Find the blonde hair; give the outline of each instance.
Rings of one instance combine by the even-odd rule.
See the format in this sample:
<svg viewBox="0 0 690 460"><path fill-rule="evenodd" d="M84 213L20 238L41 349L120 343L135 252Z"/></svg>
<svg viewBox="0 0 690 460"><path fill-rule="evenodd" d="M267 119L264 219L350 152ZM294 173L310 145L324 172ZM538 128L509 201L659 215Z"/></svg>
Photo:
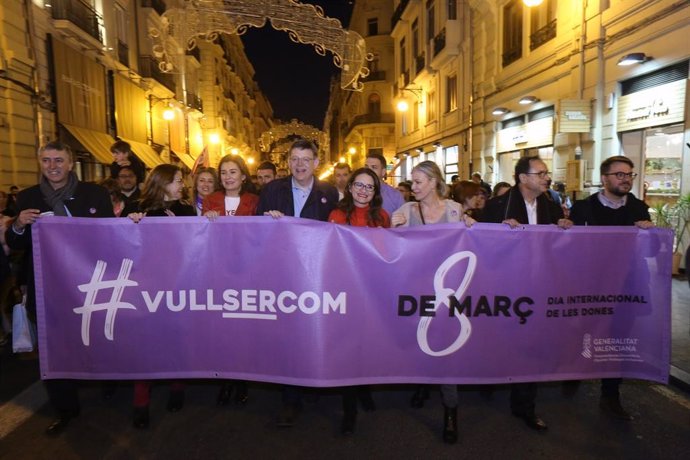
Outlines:
<svg viewBox="0 0 690 460"><path fill-rule="evenodd" d="M432 161L427 160L420 163L413 168L411 172L419 171L426 175L430 180L435 178L436 182L436 192L441 198L445 198L447 193L448 188L444 180L440 169L437 164Z"/></svg>

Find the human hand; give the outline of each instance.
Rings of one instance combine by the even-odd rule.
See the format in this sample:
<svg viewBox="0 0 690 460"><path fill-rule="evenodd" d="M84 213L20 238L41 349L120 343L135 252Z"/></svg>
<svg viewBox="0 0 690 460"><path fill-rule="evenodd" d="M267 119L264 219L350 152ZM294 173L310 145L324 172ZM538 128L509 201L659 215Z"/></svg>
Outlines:
<svg viewBox="0 0 690 460"><path fill-rule="evenodd" d="M26 225L34 224L40 216L40 209L28 209L22 210L15 220L14 225L15 230L22 231Z"/></svg>
<svg viewBox="0 0 690 460"><path fill-rule="evenodd" d="M215 211L211 210L213 211L208 211L203 215L209 219L209 221L214 221L218 218L220 214L218 211Z"/></svg>
<svg viewBox="0 0 690 460"><path fill-rule="evenodd" d="M562 218L557 221L558 228L567 229L571 228L574 224L575 223L566 218Z"/></svg>
<svg viewBox="0 0 690 460"><path fill-rule="evenodd" d="M408 222L404 214L400 213L394 213L391 218L391 226L396 227L404 225Z"/></svg>
<svg viewBox="0 0 690 460"><path fill-rule="evenodd" d="M641 220L643 221L638 221L634 223L635 226L642 229L649 229L655 227L654 223L648 220Z"/></svg>
<svg viewBox="0 0 690 460"><path fill-rule="evenodd" d="M264 214L265 216L269 216L273 218L274 219L279 219L283 217L284 217L285 214L279 211L275 210L265 211Z"/></svg>
<svg viewBox="0 0 690 460"><path fill-rule="evenodd" d="M135 213L130 213L127 217L135 223L138 223L145 217L146 213L137 212Z"/></svg>
<svg viewBox="0 0 690 460"><path fill-rule="evenodd" d="M517 220L513 219L507 219L501 222L504 224L505 224L509 225L511 229L513 229L518 227L521 225Z"/></svg>

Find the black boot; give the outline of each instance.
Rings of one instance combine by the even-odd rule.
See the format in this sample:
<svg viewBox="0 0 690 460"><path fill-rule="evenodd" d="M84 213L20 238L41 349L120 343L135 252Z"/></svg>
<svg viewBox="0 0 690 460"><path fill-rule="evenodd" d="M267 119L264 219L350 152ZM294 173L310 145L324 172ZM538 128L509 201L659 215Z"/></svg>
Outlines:
<svg viewBox="0 0 690 460"><path fill-rule="evenodd" d="M344 413L341 426L341 433L344 435L351 435L354 433L355 429L357 413L357 395L358 387L345 387L343 390L342 401L343 413Z"/></svg>
<svg viewBox="0 0 690 460"><path fill-rule="evenodd" d="M450 444L455 444L458 438L457 425L457 407L451 408L444 406L443 429L443 442Z"/></svg>
<svg viewBox="0 0 690 460"><path fill-rule="evenodd" d="M234 383L235 388L235 392L234 403L237 405L245 405L248 400L248 390L247 381L239 380Z"/></svg>
<svg viewBox="0 0 690 460"><path fill-rule="evenodd" d="M363 409L366 412L371 412L376 410L376 406L374 401L372 397L370 386L366 385L358 387L358 396Z"/></svg>
<svg viewBox="0 0 690 460"><path fill-rule="evenodd" d="M148 428L149 424L149 410L148 406L144 406L140 407L135 407L133 417L133 426L138 429L143 429Z"/></svg>
<svg viewBox="0 0 690 460"><path fill-rule="evenodd" d="M217 406L226 406L229 402L231 397L232 387L231 383L226 381L222 383L222 384L217 397Z"/></svg>
<svg viewBox="0 0 690 460"><path fill-rule="evenodd" d="M423 408L425 400L429 399L429 389L428 385L418 385L410 401L411 407L416 408Z"/></svg>

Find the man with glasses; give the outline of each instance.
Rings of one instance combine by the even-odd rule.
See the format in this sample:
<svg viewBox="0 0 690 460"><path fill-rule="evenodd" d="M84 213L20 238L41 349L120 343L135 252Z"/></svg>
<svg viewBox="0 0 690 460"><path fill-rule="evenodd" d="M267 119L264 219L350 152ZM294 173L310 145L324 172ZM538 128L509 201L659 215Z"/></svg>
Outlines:
<svg viewBox="0 0 690 460"><path fill-rule="evenodd" d="M622 156L613 156L603 161L600 166L600 172L603 189L585 199L576 201L572 208L569 216L575 225L615 226L628 226L633 225L643 229L648 229L653 227L647 205L630 193L633 181L637 175L633 172L634 164L629 158ZM622 379L618 378L602 379L601 389L600 408L604 413L616 419L630 421L634 418L621 406L619 387ZM571 392L577 387L576 382L567 382Z"/></svg>
<svg viewBox="0 0 690 460"><path fill-rule="evenodd" d="M315 169L318 165L318 149L313 142L302 139L294 142L288 151L288 159L291 175L284 178L276 179L267 184L262 190L257 210L257 215L267 215L276 219L286 216L292 216L323 221L327 221L330 213L338 202L338 193L336 188L328 183L319 181L314 174ZM294 420L302 405L302 388L285 384L282 397L283 407L278 416L276 421L277 427L286 428L294 426Z"/></svg>
<svg viewBox="0 0 690 460"><path fill-rule="evenodd" d="M129 166L125 166L120 168L117 178L121 193L125 196L125 203L129 204L136 201L140 198L140 190L137 183L137 178L133 169Z"/></svg>
<svg viewBox="0 0 690 460"><path fill-rule="evenodd" d="M521 157L515 165L515 177L516 185L507 192L488 201L481 216L481 222L506 223L513 229L521 225L549 224L556 224L563 228L571 227L573 223L564 218L563 210L548 197L546 193L550 179L550 174L546 165L538 156ZM535 412L535 402L537 394L537 384L533 382L512 384L510 400L512 414L522 419L531 428L538 431L547 430L547 425Z"/></svg>
<svg viewBox="0 0 690 460"><path fill-rule="evenodd" d="M313 174L319 163L318 156L318 150L313 142L302 139L293 143L289 150L288 159L291 175L284 178L275 180L266 185L261 194L257 211L257 215L269 215L275 218L279 218L283 216L293 216L323 221L327 221L329 214L338 201L338 194L336 188L328 183L319 181Z"/></svg>

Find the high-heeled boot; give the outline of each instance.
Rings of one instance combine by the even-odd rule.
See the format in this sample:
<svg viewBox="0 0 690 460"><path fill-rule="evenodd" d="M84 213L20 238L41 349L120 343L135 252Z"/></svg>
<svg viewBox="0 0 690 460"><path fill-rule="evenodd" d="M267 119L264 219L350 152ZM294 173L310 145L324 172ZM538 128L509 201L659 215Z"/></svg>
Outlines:
<svg viewBox="0 0 690 460"><path fill-rule="evenodd" d="M443 427L443 442L450 444L455 444L458 438L457 425L457 407L451 408L444 405Z"/></svg>

